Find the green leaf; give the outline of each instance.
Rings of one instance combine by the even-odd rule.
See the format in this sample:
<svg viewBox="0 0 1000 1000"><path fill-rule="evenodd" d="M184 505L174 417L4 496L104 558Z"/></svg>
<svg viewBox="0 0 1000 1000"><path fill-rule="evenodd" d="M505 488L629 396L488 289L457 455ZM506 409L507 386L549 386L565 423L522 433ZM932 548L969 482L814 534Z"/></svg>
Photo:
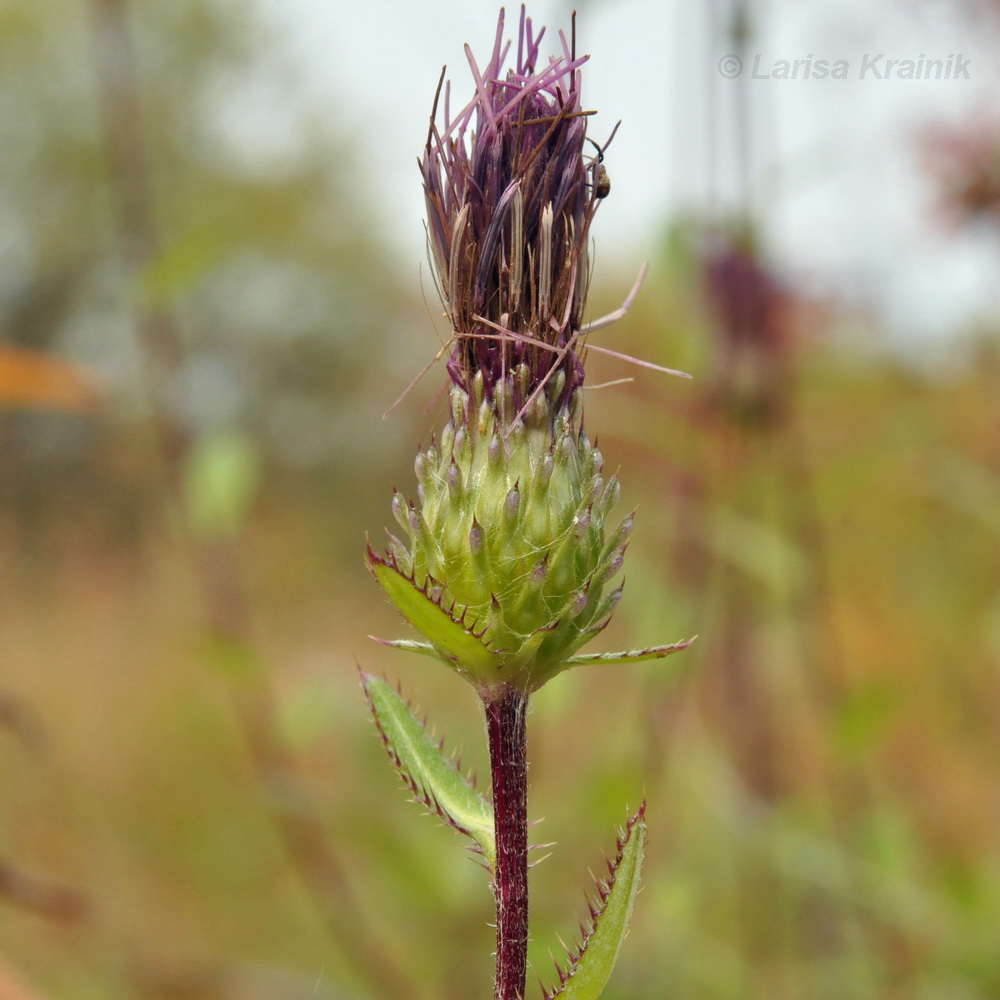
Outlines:
<svg viewBox="0 0 1000 1000"><path fill-rule="evenodd" d="M384 646L418 653L440 659L440 655L435 647L429 643L406 639L390 640L382 639L376 636L369 635L370 638Z"/></svg>
<svg viewBox="0 0 1000 1000"><path fill-rule="evenodd" d="M694 642L697 636L690 639L673 644L656 646L626 651L577 655L569 658L565 664L566 668L590 664L625 664L663 658L673 653L685 650Z"/></svg>
<svg viewBox="0 0 1000 1000"><path fill-rule="evenodd" d="M779 595L800 592L808 576L808 563L800 548L781 531L758 519L746 516L720 503L712 512L713 531L708 535L708 542L718 555Z"/></svg>
<svg viewBox="0 0 1000 1000"><path fill-rule="evenodd" d="M499 666L497 654L488 648L463 615L456 617L454 608L447 610L429 593L433 582L429 578L422 588L393 562L382 559L369 549L368 562L370 569L385 592L408 622L431 642L442 658L458 669L480 676L487 676Z"/></svg>
<svg viewBox="0 0 1000 1000"><path fill-rule="evenodd" d="M238 430L210 432L199 438L190 451L185 468L185 500L191 523L201 536L211 539L230 536L237 532L243 524L255 495L260 475L258 451L251 438Z"/></svg>
<svg viewBox="0 0 1000 1000"><path fill-rule="evenodd" d="M560 984L551 991L543 991L546 1000L560 997L564 1000L598 1000L609 980L628 929L638 889L646 839L645 806L645 801L628 821L626 830L618 840L618 853L614 862L608 862L609 879L597 881L598 900L590 905L591 924L584 929L584 937L577 952L569 952L570 964L567 971L559 970Z"/></svg>
<svg viewBox="0 0 1000 1000"><path fill-rule="evenodd" d="M226 676L230 681L249 686L259 683L267 674L267 668L259 654L250 643L239 637L215 628L205 627L197 631L192 637L192 647L196 655L200 656L208 666Z"/></svg>
<svg viewBox="0 0 1000 1000"><path fill-rule="evenodd" d="M461 772L454 761L444 753L440 742L434 740L400 694L384 681L362 673L362 682L377 728L392 762L418 801L434 811L451 826L473 839L492 871L495 863L495 832L492 806Z"/></svg>
<svg viewBox="0 0 1000 1000"><path fill-rule="evenodd" d="M139 275L139 286L144 298L144 304L151 308L161 307L172 302L217 268L235 248L232 227L229 220L220 219L213 222L199 225L161 250L157 256Z"/></svg>

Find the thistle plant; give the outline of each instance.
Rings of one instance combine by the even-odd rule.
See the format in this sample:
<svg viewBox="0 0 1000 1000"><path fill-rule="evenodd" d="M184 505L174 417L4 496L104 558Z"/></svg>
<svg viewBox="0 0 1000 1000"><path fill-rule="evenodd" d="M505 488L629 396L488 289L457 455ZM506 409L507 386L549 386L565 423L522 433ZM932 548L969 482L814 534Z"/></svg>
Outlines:
<svg viewBox="0 0 1000 1000"><path fill-rule="evenodd" d="M475 687L484 708L491 764L492 802L487 801L427 734L401 697L386 682L365 675L364 684L376 723L391 759L417 798L473 841L489 871L496 902L496 1000L524 997L528 938L528 860L526 714L530 695L565 669L592 663L621 664L663 657L689 645L685 642L618 653L581 654L579 650L606 627L623 593L619 575L633 525L633 514L613 514L620 490L616 474L605 478L602 455L583 429L584 337L624 314L637 287L620 311L586 325L591 221L609 189L602 148L587 141L588 112L581 103L580 68L587 61L560 32L558 54L540 62L540 40L522 7L514 66L503 74L509 50L502 11L491 56L482 71L466 46L475 86L471 101L452 115L450 84L439 83L421 167L426 204L429 249L438 290L453 332L447 365L450 414L445 427L415 459L416 498L394 493L391 506L402 533L390 533L384 554L368 549L367 564L384 591L420 637L381 642L438 659ZM596 1000L608 979L628 924L637 888L646 832L645 803L628 819L607 879L598 882L581 942L545 997Z"/></svg>

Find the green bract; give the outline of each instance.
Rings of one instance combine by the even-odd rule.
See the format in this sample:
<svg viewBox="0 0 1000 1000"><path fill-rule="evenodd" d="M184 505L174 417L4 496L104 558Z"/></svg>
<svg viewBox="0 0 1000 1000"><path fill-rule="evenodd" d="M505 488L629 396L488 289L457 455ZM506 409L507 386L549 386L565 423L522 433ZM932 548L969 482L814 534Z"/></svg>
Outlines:
<svg viewBox="0 0 1000 1000"><path fill-rule="evenodd" d="M618 523L607 520L620 490L616 476L603 480L601 455L579 428L580 392L565 393L565 376L560 372L531 394L527 366L521 366L497 385L493 398L487 398L481 373L475 376L470 393L455 385L451 389L451 418L438 441L417 455L418 502L395 495L392 508L407 540L392 535L384 558L368 550L369 567L403 616L426 637L427 645L403 644L438 656L484 691L509 685L533 691L566 666L567 658L607 624L621 595L621 585L608 591L606 586L620 569L633 522L631 514Z"/></svg>

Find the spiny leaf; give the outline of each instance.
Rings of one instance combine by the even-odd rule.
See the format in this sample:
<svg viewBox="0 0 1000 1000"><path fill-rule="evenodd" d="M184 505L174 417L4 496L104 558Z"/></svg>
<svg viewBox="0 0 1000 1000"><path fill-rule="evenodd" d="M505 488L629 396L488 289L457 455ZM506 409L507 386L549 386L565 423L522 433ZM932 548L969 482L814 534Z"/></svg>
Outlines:
<svg viewBox="0 0 1000 1000"><path fill-rule="evenodd" d="M551 990L542 989L545 1000L560 997L564 1000L597 1000L607 984L628 928L639 884L646 837L645 806L644 801L639 809L628 821L626 829L617 841L618 854L613 862L608 862L609 876L607 880L596 880L598 899L589 904L589 923L580 926L584 937L576 952L568 950L569 966L565 971L556 965L560 983Z"/></svg>
<svg viewBox="0 0 1000 1000"><path fill-rule="evenodd" d="M495 864L495 838L492 806L460 771L452 759L443 752L442 745L432 738L405 700L383 680L362 673L362 682L377 728L391 760L417 800L432 810L450 825L473 839L492 870Z"/></svg>
<svg viewBox="0 0 1000 1000"><path fill-rule="evenodd" d="M401 649L407 651L415 652L430 656L436 659L440 659L440 655L433 645L415 640L402 639L396 640L386 640L369 634L369 638L387 647Z"/></svg>
<svg viewBox="0 0 1000 1000"><path fill-rule="evenodd" d="M466 622L467 612L457 616L455 608L446 609L432 593L432 581L428 578L423 587L418 586L413 578L402 571L393 560L380 558L369 547L368 554L369 568L383 589L410 624L430 640L441 656L459 670L466 668L479 674L497 667L497 654L488 648L482 639L482 631L475 632L475 623Z"/></svg>
<svg viewBox="0 0 1000 1000"><path fill-rule="evenodd" d="M577 655L570 658L566 661L566 668L590 664L613 664L634 663L666 657L672 653L682 651L690 647L697 637L695 636L690 639L673 644L656 646L626 651Z"/></svg>

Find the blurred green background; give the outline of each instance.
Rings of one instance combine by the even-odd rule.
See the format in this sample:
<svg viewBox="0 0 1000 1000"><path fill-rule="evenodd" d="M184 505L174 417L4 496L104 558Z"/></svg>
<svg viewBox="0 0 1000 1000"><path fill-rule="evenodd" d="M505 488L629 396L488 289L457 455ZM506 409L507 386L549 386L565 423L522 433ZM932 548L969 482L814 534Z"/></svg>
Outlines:
<svg viewBox="0 0 1000 1000"><path fill-rule="evenodd" d="M485 878L451 835L406 803L366 713L356 667L397 678L470 765L488 774L478 704L461 679L366 640L403 632L362 565L363 540L388 525L391 484L411 489L414 447L441 419L439 365L386 421L381 416L443 342L442 325L345 129L303 104L295 142L269 142L270 119L251 100L260 79L294 81L252 5L231 0L48 0L0 4L0 921L0 1000L320 997L395 1000L489 996L492 902ZM627 648L700 636L684 656L623 670L572 672L537 696L529 726L532 812L555 852L532 873L532 971L551 982L551 957L575 936L585 889L630 805L649 799L649 863L631 934L606 997L639 1000L995 1000L1000 994L1000 333L996 315L943 332L936 353L889 348L878 313L796 286L768 252L767 204L733 197L725 212L679 212L659 222L647 284L627 319L604 336L617 349L694 374L689 384L592 356L589 381L635 380L588 394L586 423L638 512L623 604L598 648ZM994 242L1000 210L1000 132L980 121L913 135L947 225ZM623 255L599 253L592 315L615 309L632 280ZM725 49L749 45L750 23L739 5L717 23ZM739 129L739 102L721 127Z"/></svg>

